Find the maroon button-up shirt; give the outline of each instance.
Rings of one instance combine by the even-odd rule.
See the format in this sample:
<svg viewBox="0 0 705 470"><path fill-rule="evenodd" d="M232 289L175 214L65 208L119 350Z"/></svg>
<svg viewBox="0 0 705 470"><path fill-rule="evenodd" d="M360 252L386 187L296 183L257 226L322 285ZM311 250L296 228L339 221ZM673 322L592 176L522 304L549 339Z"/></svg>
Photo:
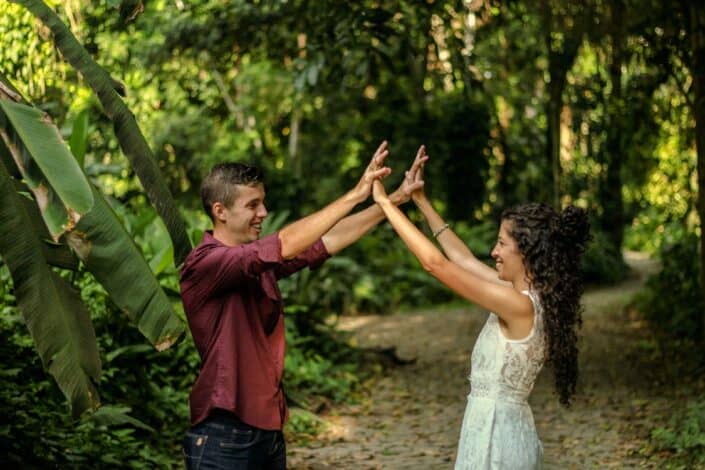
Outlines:
<svg viewBox="0 0 705 470"><path fill-rule="evenodd" d="M316 268L330 256L321 239L293 260L282 260L281 245L277 232L259 240L230 248L217 240L207 231L201 243L188 256L180 272L180 284L183 303L194 341L202 361L201 369L190 395L191 421L193 425L202 421L216 408L231 411L247 424L266 430L281 430L288 415L281 384L284 364L285 338L282 299L277 284L278 279L288 276L305 267Z"/></svg>

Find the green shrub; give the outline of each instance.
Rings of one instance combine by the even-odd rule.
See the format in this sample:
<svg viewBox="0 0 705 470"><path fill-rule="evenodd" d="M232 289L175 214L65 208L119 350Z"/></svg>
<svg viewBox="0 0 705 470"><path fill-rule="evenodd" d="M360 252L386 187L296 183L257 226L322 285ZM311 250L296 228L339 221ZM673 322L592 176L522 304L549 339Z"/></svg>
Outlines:
<svg viewBox="0 0 705 470"><path fill-rule="evenodd" d="M610 284L624 279L628 271L628 268L619 249L611 242L604 232L598 231L592 231L593 240L589 243L582 260L582 271L584 279L587 283L600 284Z"/></svg>
<svg viewBox="0 0 705 470"><path fill-rule="evenodd" d="M283 382L288 396L292 397L296 403L307 408L315 408L312 404L318 398L324 398L337 402L345 400L353 389L359 382L359 367L355 360L350 347L335 341L331 336L324 333L308 337L301 336L296 327L294 322L288 321L286 325L287 347Z"/></svg>
<svg viewBox="0 0 705 470"><path fill-rule="evenodd" d="M691 233L672 245L663 245L660 255L662 270L648 279L645 291L637 298L637 305L656 332L670 339L687 340L695 341L702 338L702 317L705 307L699 282L700 276L698 245L698 237Z"/></svg>
<svg viewBox="0 0 705 470"><path fill-rule="evenodd" d="M476 257L488 263L493 265L493 261L491 256L491 252L498 238L499 222L495 221L486 221L484 222L471 225L464 222L460 222L453 224L453 229L458 236L466 243Z"/></svg>
<svg viewBox="0 0 705 470"><path fill-rule="evenodd" d="M686 409L674 415L669 422L668 426L656 428L651 433L652 443L656 451L669 451L675 454L673 463L683 464L685 468L700 468L705 465L705 396L701 396L689 404Z"/></svg>

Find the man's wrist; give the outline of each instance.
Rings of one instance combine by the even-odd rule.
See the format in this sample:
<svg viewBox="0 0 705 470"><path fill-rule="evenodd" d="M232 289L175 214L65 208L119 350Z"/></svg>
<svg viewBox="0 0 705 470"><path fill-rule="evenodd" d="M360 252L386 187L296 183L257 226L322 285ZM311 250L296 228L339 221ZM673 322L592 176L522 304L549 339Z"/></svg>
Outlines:
<svg viewBox="0 0 705 470"><path fill-rule="evenodd" d="M344 199L348 202L354 205L361 203L366 200L369 195L362 192L356 187L351 190L345 194Z"/></svg>

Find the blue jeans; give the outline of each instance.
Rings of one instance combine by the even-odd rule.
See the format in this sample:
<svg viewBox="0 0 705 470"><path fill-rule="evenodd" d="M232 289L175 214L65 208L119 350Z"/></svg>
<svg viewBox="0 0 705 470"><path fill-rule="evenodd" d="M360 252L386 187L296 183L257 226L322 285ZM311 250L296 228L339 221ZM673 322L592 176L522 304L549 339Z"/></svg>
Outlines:
<svg viewBox="0 0 705 470"><path fill-rule="evenodd" d="M257 428L244 423L231 413L217 410L205 420L190 429L186 432L183 443L185 464L187 470L204 470L217 469L240 470L286 470L286 451L283 433L279 431L270 431Z"/></svg>

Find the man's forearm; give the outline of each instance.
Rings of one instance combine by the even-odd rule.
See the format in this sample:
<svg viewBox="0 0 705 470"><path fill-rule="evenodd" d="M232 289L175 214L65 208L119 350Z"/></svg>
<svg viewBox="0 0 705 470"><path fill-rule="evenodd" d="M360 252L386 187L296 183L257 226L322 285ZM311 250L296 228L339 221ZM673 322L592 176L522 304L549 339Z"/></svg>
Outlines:
<svg viewBox="0 0 705 470"><path fill-rule="evenodd" d="M374 204L369 207L352 215L345 217L332 227L322 238L324 244L328 252L333 255L337 253L358 240L385 218L384 213L378 204ZM397 193L393 193L389 198L396 206L404 202L403 197Z"/></svg>
<svg viewBox="0 0 705 470"><path fill-rule="evenodd" d="M356 205L361 202L351 191L344 195L324 208L289 225L282 229L279 233L279 237L281 241L282 257L286 259L293 258L313 244L319 238L329 230Z"/></svg>

